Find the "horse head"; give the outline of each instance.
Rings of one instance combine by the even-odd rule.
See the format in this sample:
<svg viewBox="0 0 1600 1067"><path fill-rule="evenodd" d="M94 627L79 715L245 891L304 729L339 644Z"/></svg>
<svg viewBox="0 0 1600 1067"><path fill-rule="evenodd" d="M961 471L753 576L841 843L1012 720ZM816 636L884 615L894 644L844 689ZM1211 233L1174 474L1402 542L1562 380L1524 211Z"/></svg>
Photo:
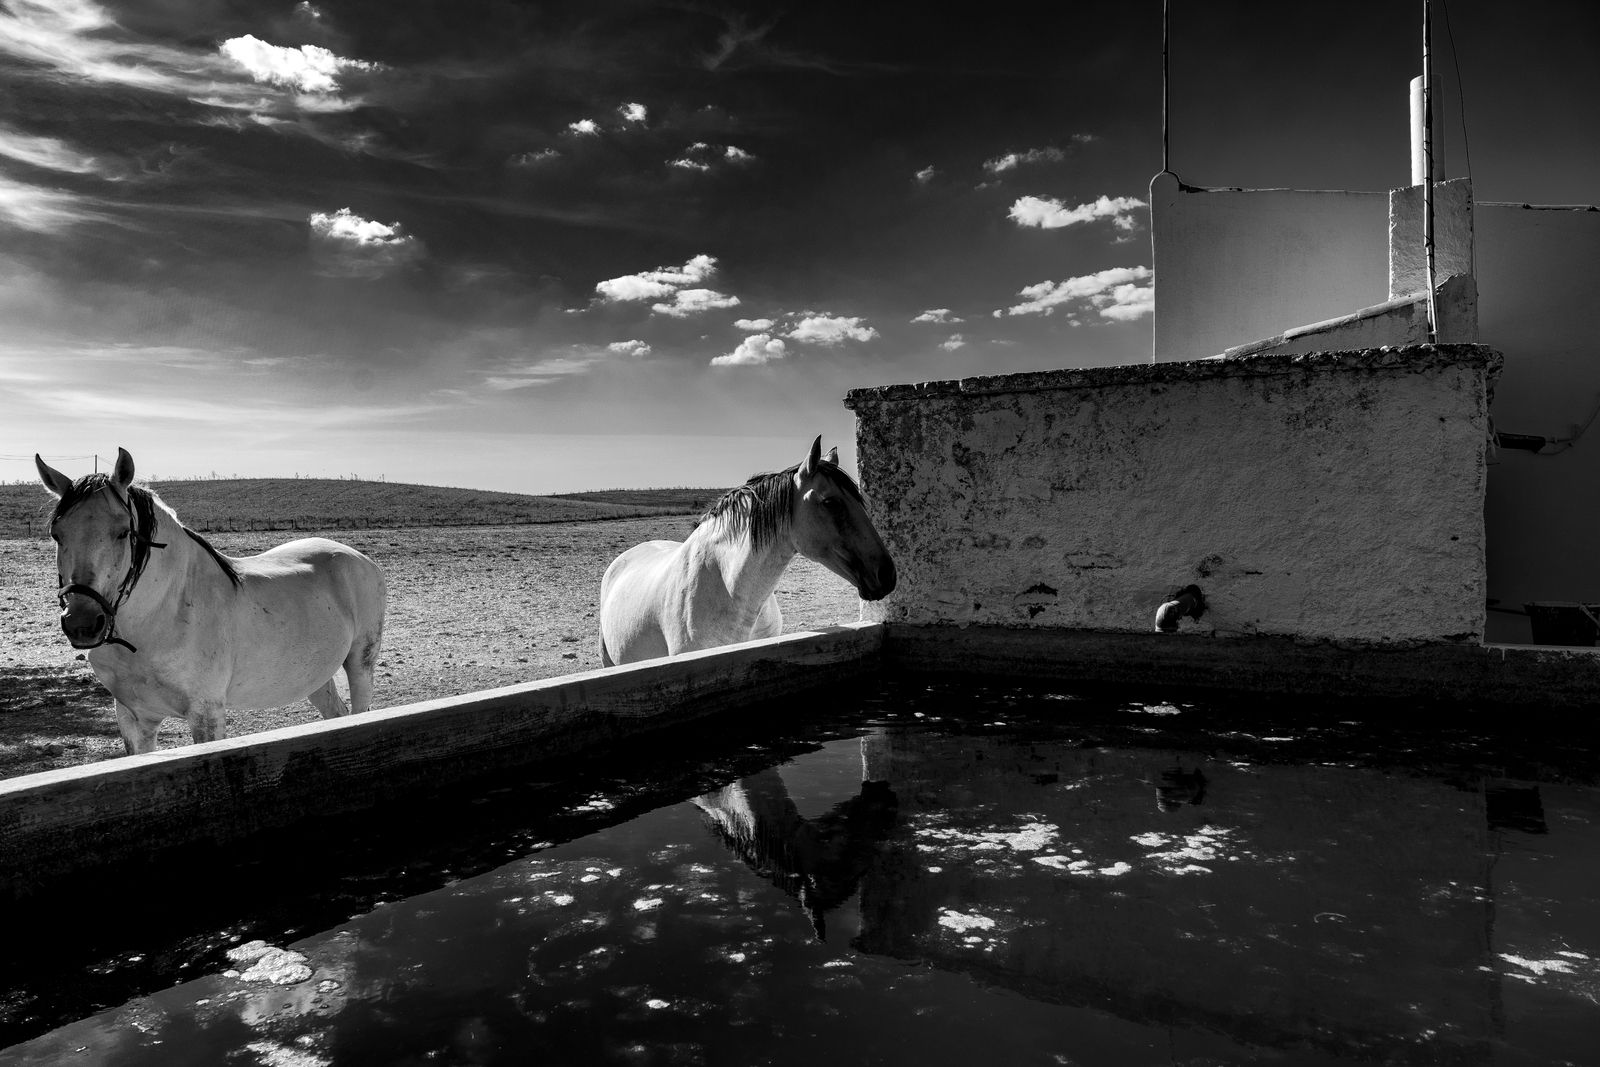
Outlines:
<svg viewBox="0 0 1600 1067"><path fill-rule="evenodd" d="M893 591L897 581L895 564L865 510L863 498L855 483L839 468L836 448L824 456L821 452L819 435L812 444L807 459L795 469L795 501L791 518L791 533L798 552L849 581L865 601L878 601Z"/></svg>
<svg viewBox="0 0 1600 1067"><path fill-rule="evenodd" d="M147 552L149 531L139 531L130 489L135 471L131 455L121 448L112 473L73 480L48 465L36 454L36 463L42 483L58 500L48 528L56 546L61 627L74 647L87 650L111 641L127 645L114 637L116 611L131 590Z"/></svg>

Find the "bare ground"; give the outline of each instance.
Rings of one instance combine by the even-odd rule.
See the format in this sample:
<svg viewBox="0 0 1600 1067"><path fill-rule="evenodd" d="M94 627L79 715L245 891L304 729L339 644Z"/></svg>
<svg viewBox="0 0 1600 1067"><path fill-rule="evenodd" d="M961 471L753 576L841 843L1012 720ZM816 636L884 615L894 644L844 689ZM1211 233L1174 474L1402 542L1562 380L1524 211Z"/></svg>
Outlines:
<svg viewBox="0 0 1600 1067"><path fill-rule="evenodd" d="M599 668L596 617L600 577L614 555L640 541L661 537L681 540L691 525L684 517L534 525L341 531L329 534L368 554L385 569L390 594L384 646L377 677L375 705L384 707ZM115 726L111 697L58 629L52 542L37 540L0 540L0 778L120 757L124 748ZM860 616L856 593L845 581L798 557L778 586L787 632L854 621ZM229 736L317 720L316 712L304 702L285 708L228 714ZM234 556L257 553L285 539L280 533L218 534L211 539L223 551ZM171 718L161 728L162 749L191 743L184 720Z"/></svg>

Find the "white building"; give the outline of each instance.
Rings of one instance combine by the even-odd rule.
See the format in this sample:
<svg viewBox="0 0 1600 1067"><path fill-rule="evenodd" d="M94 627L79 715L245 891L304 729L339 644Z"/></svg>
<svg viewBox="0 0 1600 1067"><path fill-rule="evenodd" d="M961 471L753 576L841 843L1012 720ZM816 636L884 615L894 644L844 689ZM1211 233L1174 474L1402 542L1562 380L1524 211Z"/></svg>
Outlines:
<svg viewBox="0 0 1600 1067"><path fill-rule="evenodd" d="M1488 612L1484 634L1488 642L1525 643L1534 640L1525 605L1531 602L1600 602L1600 557L1593 544L1600 529L1600 429L1592 432L1600 406L1600 303L1600 208L1474 201L1470 180L1457 178L1434 185L1437 341L1488 344L1506 357L1489 412L1497 446L1490 454L1485 520ZM1383 191L1195 188L1165 170L1150 183L1155 281L1154 362L1259 354L1363 349L1428 342L1420 94L1413 90L1412 187Z"/></svg>

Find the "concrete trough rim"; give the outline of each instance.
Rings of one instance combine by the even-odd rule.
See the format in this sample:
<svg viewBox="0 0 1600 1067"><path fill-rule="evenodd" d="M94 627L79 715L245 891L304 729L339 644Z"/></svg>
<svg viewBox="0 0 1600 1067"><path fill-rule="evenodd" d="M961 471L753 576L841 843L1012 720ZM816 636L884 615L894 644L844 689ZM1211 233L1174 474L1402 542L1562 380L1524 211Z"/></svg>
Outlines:
<svg viewBox="0 0 1600 1067"><path fill-rule="evenodd" d="M686 653L670 658L588 670L483 690L371 710L358 716L350 715L241 734L219 740L167 748L135 756L123 756L0 780L0 805L10 795L47 784L96 779L128 768L184 763L230 753L244 752L316 736L366 732L444 714L464 714L521 699L532 699L599 682L610 688L614 680L632 678L648 681L662 676L675 677L691 671L696 665L744 656L757 657L770 652L782 653L808 644L816 638L852 632L864 634L872 647L881 642L881 622L865 622L797 632L729 646Z"/></svg>
<svg viewBox="0 0 1600 1067"><path fill-rule="evenodd" d="M83 871L126 862L148 862L160 855L199 845L237 841L325 816L356 813L404 797L591 751L612 738L674 727L743 704L792 694L874 670L883 644L883 624L870 622L790 634L656 661L606 668L147 753L0 781L0 899L27 897Z"/></svg>

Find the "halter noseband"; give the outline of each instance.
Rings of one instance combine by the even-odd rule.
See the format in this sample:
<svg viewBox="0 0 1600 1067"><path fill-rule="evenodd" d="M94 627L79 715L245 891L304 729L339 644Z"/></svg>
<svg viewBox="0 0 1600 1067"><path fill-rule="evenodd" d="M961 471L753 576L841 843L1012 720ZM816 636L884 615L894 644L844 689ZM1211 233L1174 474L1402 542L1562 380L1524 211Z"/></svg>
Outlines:
<svg viewBox="0 0 1600 1067"><path fill-rule="evenodd" d="M88 650L107 644L121 645L134 654L137 650L135 646L116 635L116 612L132 593L148 563L150 549L167 548L167 544L154 542L151 537L155 524L154 506L132 494L131 486L126 500L129 528L129 538L132 548L129 568L118 587L116 601L108 602L96 589L83 584L70 584L58 590L58 602L65 611L67 595L77 594L88 597L97 603L105 614L108 621L103 636L95 644L83 647ZM56 515L51 521L52 526L63 515Z"/></svg>

